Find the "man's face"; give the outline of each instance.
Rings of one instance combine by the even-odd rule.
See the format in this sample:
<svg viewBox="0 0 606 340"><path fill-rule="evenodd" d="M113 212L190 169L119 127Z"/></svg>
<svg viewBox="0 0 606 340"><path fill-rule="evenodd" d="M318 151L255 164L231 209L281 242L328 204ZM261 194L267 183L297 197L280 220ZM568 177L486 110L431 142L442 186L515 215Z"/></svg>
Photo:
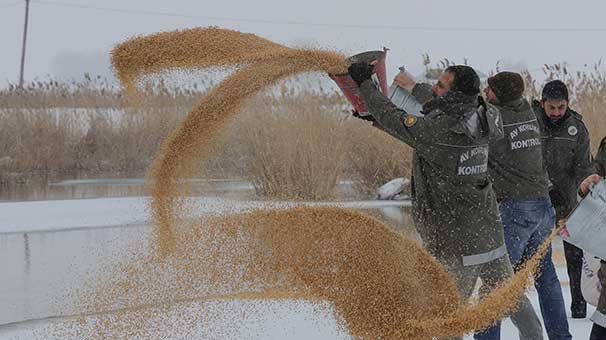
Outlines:
<svg viewBox="0 0 606 340"><path fill-rule="evenodd" d="M490 86L488 86L484 89L484 93L488 102L492 103L493 104L497 104L499 103L498 99L493 91Z"/></svg>
<svg viewBox="0 0 606 340"><path fill-rule="evenodd" d="M437 83L431 87L434 94L438 97L440 97L447 93L449 91L454 80L454 76L455 75L450 72L443 72L440 76Z"/></svg>
<svg viewBox="0 0 606 340"><path fill-rule="evenodd" d="M541 106L544 110L547 115L551 120L556 121L563 117L568 107L568 101L564 99L547 99L542 101L541 102Z"/></svg>

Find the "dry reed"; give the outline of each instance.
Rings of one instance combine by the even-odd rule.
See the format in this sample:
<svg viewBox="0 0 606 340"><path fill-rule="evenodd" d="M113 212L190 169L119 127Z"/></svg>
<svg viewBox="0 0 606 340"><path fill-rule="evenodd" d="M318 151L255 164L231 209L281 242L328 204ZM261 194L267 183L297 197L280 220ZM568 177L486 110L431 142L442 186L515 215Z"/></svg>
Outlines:
<svg viewBox="0 0 606 340"><path fill-rule="evenodd" d="M359 192L368 194L372 193L375 194L378 187L395 178L402 177L410 178L411 171L412 150L405 144L368 123L363 123L356 119L351 119L347 124L349 150L347 156L346 171L354 182L356 187Z"/></svg>
<svg viewBox="0 0 606 340"><path fill-rule="evenodd" d="M37 109L33 108L11 109L0 109L0 158L8 159L0 168L3 173L27 173L40 172L53 173L77 171L81 170L90 172L103 171L123 172L127 171L140 172L147 169L161 142L175 126L186 109L182 107L180 113L178 108L156 107L152 108L128 108L113 110L105 108L95 109Z"/></svg>
<svg viewBox="0 0 606 340"><path fill-rule="evenodd" d="M245 107L241 118L246 124L238 124L235 133L240 135L242 143L247 146L245 164L246 169L258 193L263 196L287 199L325 199L335 197L338 182L343 176L344 159L348 148L346 135L350 132L345 129L345 116L337 111L335 106L322 107L321 97L306 94L302 94L295 97L277 98L266 96L256 98Z"/></svg>
<svg viewBox="0 0 606 340"><path fill-rule="evenodd" d="M161 82L154 85L147 84L143 90L146 100L136 106L116 88L106 81L88 77L81 81L66 83L51 79L29 83L23 91L12 88L0 90L0 131L0 170L5 173L58 172L87 171L143 172L147 169L160 143L203 93L199 90L168 87ZM355 120L344 122L348 133L344 142L348 148L340 178L353 179L360 193L370 193L378 186L393 178L409 175L410 152L407 147L364 123ZM569 72L565 65L545 65L546 79L564 79L573 92L571 106L582 114L590 132L593 151L597 150L597 144L606 134L606 119L604 109L606 105L606 80L597 65L587 71ZM256 123L254 113L262 114L270 109L267 102L277 105L271 111L283 110L281 115L276 114L276 123L283 119L289 122L303 118L296 114L302 107L323 116L328 124L340 124L347 104L343 98L337 95L310 92L308 87L303 93L282 92L279 96L254 101L246 106L246 112L234 125L234 130ZM257 175L250 163L249 150L238 135L229 135L222 141L227 144L218 157L205 164L212 176L245 177L256 180ZM541 83L525 72L528 98L540 97ZM205 90L214 83L213 78L196 74L198 81L193 87ZM124 120L109 119L112 112L125 112L129 118ZM451 61L444 61L430 69L426 60L429 73L436 73ZM95 139L86 138L90 122L95 122ZM269 191L259 190L260 194L269 195ZM299 102L298 108L288 103ZM304 193L307 198L314 194Z"/></svg>

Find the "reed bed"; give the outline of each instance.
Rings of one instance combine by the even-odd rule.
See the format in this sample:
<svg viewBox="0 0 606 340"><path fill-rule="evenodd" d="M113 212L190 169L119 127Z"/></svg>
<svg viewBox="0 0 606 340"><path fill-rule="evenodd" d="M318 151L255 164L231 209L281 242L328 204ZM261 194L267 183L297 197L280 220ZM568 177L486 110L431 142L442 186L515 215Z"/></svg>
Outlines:
<svg viewBox="0 0 606 340"><path fill-rule="evenodd" d="M200 165L205 175L250 179L260 196L310 199L335 197L339 180L353 180L358 194L371 195L378 186L396 177L410 177L411 150L402 143L374 128L368 123L352 118L349 114L349 105L339 93L331 90L315 91L310 88L294 91L283 85L250 101L222 136L222 147L219 157ZM23 91L12 87L0 91L0 177L12 173L54 173L84 171L146 172L161 143L178 124L213 81L206 79L185 89L176 87L170 88L161 81L145 88L141 100L134 102L113 85L99 78L85 77L83 81L64 83L54 80L38 81L28 84ZM563 79L572 91L571 107L581 113L591 135L592 150L597 150L597 144L606 134L606 77L597 63L589 72L569 72L565 65L544 65L545 79ZM543 82L525 72L528 98L539 98Z"/></svg>

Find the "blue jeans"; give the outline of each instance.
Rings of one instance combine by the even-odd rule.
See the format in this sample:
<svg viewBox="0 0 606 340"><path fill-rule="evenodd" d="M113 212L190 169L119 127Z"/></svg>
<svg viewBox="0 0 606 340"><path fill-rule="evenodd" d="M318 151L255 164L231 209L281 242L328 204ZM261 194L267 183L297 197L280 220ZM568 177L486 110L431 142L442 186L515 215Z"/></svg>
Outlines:
<svg viewBox="0 0 606 340"><path fill-rule="evenodd" d="M540 198L527 200L504 200L499 204L501 217L504 227L504 236L511 262L515 267L533 255L539 247L550 234L556 224L556 214L549 198ZM550 340L568 340L572 339L569 329L561 287L551 256L551 246L542 262L538 276L535 276L535 286L538 294L541 311L546 331ZM500 323L477 335L475 339L500 339Z"/></svg>

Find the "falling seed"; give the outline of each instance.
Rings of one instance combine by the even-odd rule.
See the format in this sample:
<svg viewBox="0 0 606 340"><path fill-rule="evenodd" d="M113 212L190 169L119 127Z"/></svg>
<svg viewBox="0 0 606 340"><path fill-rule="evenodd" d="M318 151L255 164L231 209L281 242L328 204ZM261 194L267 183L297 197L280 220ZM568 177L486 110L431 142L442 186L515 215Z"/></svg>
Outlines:
<svg viewBox="0 0 606 340"><path fill-rule="evenodd" d="M430 339L434 337L460 336L473 330L487 327L513 309L546 250L547 242L519 274L473 307L461 301L453 279L438 262L417 243L395 232L381 222L360 212L332 207L323 208L303 206L287 209L262 210L218 216L207 216L199 220L185 218L188 179L193 176L195 162L213 157L217 145L212 143L225 124L237 115L247 99L282 79L302 72L315 71L343 73L347 67L343 55L330 51L291 49L250 34L215 28L200 28L135 38L118 45L112 52L112 61L118 76L128 91L136 91L136 81L144 75L172 69L239 65L239 69L206 95L164 143L155 160L149 177L152 197L152 212L156 226L155 251L147 256L130 253L130 262L118 270L119 279L99 282L92 297L82 297L91 304L92 314L80 317L76 326L60 326L52 332L71 338L112 339L154 339L177 338L176 332L184 339L195 338L200 327L220 319L223 326L212 338L234 338L240 324L247 316L233 306L218 312L211 306L222 300L252 300L253 312L266 308L265 302L273 300L305 301L334 314L339 326L355 338L376 339Z"/></svg>

